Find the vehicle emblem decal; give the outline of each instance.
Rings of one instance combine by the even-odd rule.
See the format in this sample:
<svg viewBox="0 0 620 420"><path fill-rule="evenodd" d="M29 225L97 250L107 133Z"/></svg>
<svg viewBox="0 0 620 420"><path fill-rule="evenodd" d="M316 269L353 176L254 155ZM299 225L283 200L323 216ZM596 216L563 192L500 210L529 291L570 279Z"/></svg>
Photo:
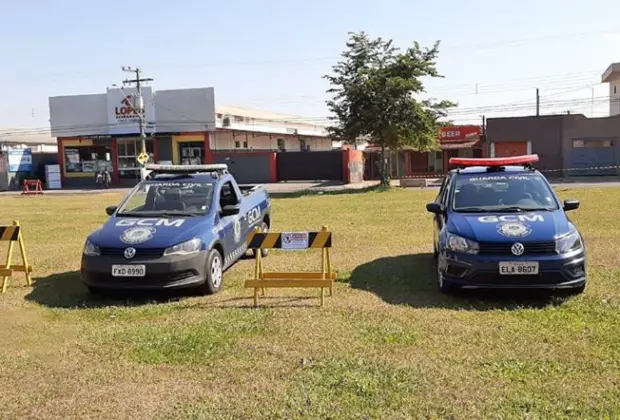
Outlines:
<svg viewBox="0 0 620 420"><path fill-rule="evenodd" d="M150 240L156 232L156 228L146 227L135 227L130 229L125 230L120 237L121 241L128 244L136 244L144 242Z"/></svg>
<svg viewBox="0 0 620 420"><path fill-rule="evenodd" d="M233 222L234 238L234 242L237 243L240 241L241 237L241 227L240 222L238 217L234 217Z"/></svg>
<svg viewBox="0 0 620 420"><path fill-rule="evenodd" d="M518 243L514 243L511 248L511 251L513 255L518 256L522 255L524 252L525 251L524 246L522 243L516 242Z"/></svg>
<svg viewBox="0 0 620 420"><path fill-rule="evenodd" d="M127 259L131 259L136 255L136 251L135 248L131 247L129 247L124 250L124 257Z"/></svg>
<svg viewBox="0 0 620 420"><path fill-rule="evenodd" d="M527 224L520 222L506 222L498 225L497 228L499 234L509 237L524 237L530 234L532 230Z"/></svg>

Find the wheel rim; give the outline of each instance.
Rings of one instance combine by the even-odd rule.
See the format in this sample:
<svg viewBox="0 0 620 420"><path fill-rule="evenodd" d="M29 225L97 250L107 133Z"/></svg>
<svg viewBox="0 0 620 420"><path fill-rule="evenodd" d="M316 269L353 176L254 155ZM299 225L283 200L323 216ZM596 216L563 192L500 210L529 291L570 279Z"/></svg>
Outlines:
<svg viewBox="0 0 620 420"><path fill-rule="evenodd" d="M211 275L211 280L214 287L218 288L222 281L222 266L220 257L216 255L212 260L210 271Z"/></svg>

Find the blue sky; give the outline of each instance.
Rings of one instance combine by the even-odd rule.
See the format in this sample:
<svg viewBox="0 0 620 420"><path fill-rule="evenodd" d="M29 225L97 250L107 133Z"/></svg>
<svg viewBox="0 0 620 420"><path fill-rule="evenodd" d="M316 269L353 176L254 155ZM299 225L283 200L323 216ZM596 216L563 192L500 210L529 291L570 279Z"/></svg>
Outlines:
<svg viewBox="0 0 620 420"><path fill-rule="evenodd" d="M11 2L0 14L0 51L2 55L0 109L0 127L48 127L48 96L105 92L105 88L127 77L119 68L124 65L141 66L147 76L155 78L154 89L215 86L216 104L251 107L306 116L319 120L328 114L325 104L327 83L321 77L331 69L343 48L349 31L366 31L372 36L391 38L403 49L416 40L429 47L436 40L442 40L438 66L445 78L428 82L427 89L432 96L458 101L460 109L452 115L456 123L476 122L484 112L488 117L528 114L533 108L536 87L540 87L544 114L568 109L591 116L605 116L606 85L598 84L601 74L612 61L620 61L620 22L605 16L620 16L620 3L608 0L569 3L558 0L506 2L485 0L426 2L410 0L323 0L203 1L183 0L175 2L155 0L88 2L72 0ZM589 101L594 93L594 105Z"/></svg>

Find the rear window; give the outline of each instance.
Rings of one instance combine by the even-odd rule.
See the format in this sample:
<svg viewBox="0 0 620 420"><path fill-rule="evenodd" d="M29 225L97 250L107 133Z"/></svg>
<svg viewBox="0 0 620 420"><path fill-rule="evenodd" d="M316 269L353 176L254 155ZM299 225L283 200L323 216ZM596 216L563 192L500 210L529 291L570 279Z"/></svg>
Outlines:
<svg viewBox="0 0 620 420"><path fill-rule="evenodd" d="M525 210L554 210L559 208L558 204L551 189L539 173L530 173L508 174L502 173L500 174L474 174L460 175L456 177L452 201L452 206L455 211L493 211L516 207Z"/></svg>
<svg viewBox="0 0 620 420"><path fill-rule="evenodd" d="M203 215L209 211L212 200L213 184L204 182L174 181L150 181L139 184L127 198L118 211L118 215L168 214L189 215Z"/></svg>

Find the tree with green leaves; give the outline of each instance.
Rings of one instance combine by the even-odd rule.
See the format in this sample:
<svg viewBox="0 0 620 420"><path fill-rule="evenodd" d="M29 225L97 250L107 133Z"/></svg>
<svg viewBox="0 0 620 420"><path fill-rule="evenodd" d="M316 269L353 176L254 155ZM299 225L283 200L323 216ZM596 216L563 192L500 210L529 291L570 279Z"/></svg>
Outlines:
<svg viewBox="0 0 620 420"><path fill-rule="evenodd" d="M333 74L324 76L330 83L329 93L333 98L326 103L333 114L331 118L334 124L328 128L330 135L350 143L364 137L381 148L380 180L382 186L389 187L390 177L388 166L387 152L400 150L407 145L417 151L437 150L439 119L446 116L449 108L456 106L454 102L418 98L425 92L421 77L442 77L436 69L439 41L431 48L421 48L417 42L404 51L394 46L392 40L370 39L364 31L357 33L351 33L341 60L332 67Z"/></svg>

